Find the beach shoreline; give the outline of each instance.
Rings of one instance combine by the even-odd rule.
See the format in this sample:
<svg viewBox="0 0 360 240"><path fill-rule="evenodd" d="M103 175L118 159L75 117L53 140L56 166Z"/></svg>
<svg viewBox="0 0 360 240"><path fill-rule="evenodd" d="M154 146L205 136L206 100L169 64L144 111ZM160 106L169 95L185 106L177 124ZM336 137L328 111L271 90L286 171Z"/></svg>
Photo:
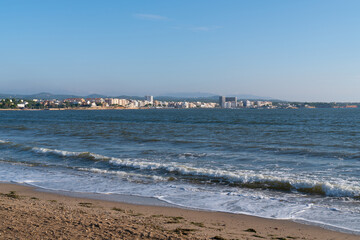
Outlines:
<svg viewBox="0 0 360 240"><path fill-rule="evenodd" d="M113 201L100 198L96 199L89 197L84 194L80 196L65 195L60 192L55 192L12 183L0 183L0 238L15 239L61 238L66 239L230 239L359 239L359 236L330 230L315 226L298 223L288 220L282 220L268 219L247 215L196 210L167 205L147 205L146 203L133 201L130 205L131 198L126 202Z"/></svg>

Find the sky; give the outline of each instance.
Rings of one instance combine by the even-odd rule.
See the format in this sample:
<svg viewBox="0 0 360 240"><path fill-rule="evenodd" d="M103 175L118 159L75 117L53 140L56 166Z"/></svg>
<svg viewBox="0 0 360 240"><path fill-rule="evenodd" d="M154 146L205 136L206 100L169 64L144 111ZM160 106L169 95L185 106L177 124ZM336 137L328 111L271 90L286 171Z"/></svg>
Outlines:
<svg viewBox="0 0 360 240"><path fill-rule="evenodd" d="M42 92L85 95L93 93L112 95L160 95L182 92L203 92L223 95L250 94L292 101L360 101L360 0L184 0L0 0L0 93L28 94Z"/></svg>

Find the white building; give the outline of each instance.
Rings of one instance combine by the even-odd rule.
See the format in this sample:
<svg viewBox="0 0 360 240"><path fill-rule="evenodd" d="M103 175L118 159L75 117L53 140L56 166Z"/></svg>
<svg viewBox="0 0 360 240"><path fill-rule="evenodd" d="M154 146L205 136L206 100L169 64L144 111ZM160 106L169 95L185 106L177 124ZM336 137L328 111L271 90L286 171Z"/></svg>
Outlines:
<svg viewBox="0 0 360 240"><path fill-rule="evenodd" d="M232 108L232 102L225 102L224 107L225 108Z"/></svg>
<svg viewBox="0 0 360 240"><path fill-rule="evenodd" d="M146 97L145 95L145 100L151 103L152 105L153 103L153 96L149 95L147 95Z"/></svg>
<svg viewBox="0 0 360 240"><path fill-rule="evenodd" d="M253 106L253 102L252 102L248 100L247 99L244 103L244 106L248 108L249 107Z"/></svg>

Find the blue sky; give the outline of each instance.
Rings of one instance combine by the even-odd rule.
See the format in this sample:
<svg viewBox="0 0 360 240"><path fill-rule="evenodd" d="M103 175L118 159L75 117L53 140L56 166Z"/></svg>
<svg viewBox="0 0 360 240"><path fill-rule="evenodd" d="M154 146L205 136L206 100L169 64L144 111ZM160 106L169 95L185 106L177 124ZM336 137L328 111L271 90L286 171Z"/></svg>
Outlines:
<svg viewBox="0 0 360 240"><path fill-rule="evenodd" d="M42 92L82 94L97 93L114 95L127 94L143 95L148 94L158 95L176 92L208 92L218 94L251 94L288 100L309 101L360 101L360 0L301 0L199 0L193 1L157 0L115 0L78 0L74 1L60 0L0 0L0 93L31 93Z"/></svg>

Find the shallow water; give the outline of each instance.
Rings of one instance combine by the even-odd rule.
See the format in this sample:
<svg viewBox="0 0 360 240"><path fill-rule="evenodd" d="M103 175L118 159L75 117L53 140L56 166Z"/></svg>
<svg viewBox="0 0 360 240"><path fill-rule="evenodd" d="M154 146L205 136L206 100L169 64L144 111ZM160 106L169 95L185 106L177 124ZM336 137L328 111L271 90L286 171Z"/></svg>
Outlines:
<svg viewBox="0 0 360 240"><path fill-rule="evenodd" d="M49 189L84 192L129 194L158 198L177 205L205 209L248 214L270 218L299 220L332 226L360 233L360 111L356 109L248 110L211 109L165 110L63 111L0 111L0 181L10 181L30 184Z"/></svg>

